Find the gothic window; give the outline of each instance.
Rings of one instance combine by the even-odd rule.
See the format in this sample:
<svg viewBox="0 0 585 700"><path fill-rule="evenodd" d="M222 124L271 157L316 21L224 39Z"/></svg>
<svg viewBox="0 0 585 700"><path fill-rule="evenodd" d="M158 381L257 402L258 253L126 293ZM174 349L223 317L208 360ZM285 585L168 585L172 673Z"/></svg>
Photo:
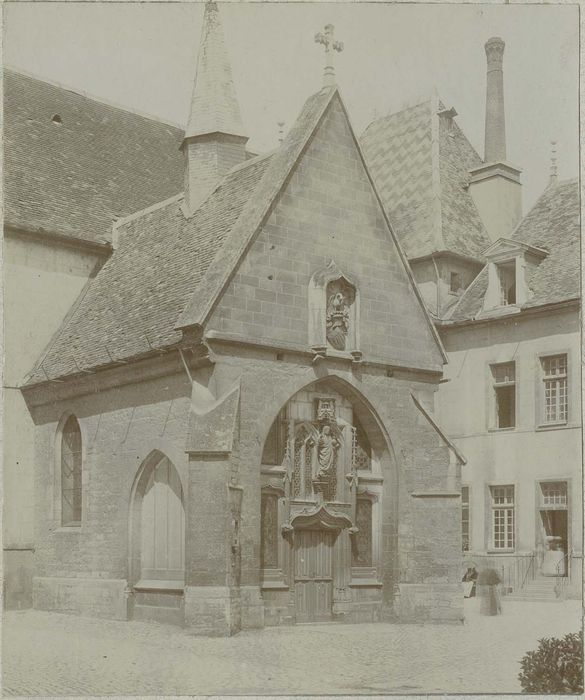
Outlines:
<svg viewBox="0 0 585 700"><path fill-rule="evenodd" d="M64 425L61 435L61 522L62 526L76 526L81 524L82 504L82 442L79 424L75 416L70 416Z"/></svg>
<svg viewBox="0 0 585 700"><path fill-rule="evenodd" d="M356 504L356 525L359 531L352 537L352 567L371 567L373 563L372 519L372 515L373 511L372 502L369 498L358 498Z"/></svg>
<svg viewBox="0 0 585 700"><path fill-rule="evenodd" d="M261 494L261 568L266 569L271 569L278 568L278 494L269 492Z"/></svg>
<svg viewBox="0 0 585 700"><path fill-rule="evenodd" d="M372 451L370 443L366 434L359 420L354 414L353 422L355 429L355 436L356 440L354 460L356 470L371 470Z"/></svg>
<svg viewBox="0 0 585 700"><path fill-rule="evenodd" d="M302 498L310 494L313 475L313 450L315 443L314 438L303 424L296 430L294 445L293 480L293 496Z"/></svg>
<svg viewBox="0 0 585 700"><path fill-rule="evenodd" d="M278 415L271 427L265 442L262 458L262 465L278 466L282 465L284 459L286 444L286 435L287 431L286 418L286 406Z"/></svg>

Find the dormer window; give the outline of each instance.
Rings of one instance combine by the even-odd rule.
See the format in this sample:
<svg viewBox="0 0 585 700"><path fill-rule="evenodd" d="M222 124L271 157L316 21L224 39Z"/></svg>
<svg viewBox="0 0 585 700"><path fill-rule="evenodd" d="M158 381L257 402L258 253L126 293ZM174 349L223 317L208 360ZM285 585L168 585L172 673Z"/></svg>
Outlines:
<svg viewBox="0 0 585 700"><path fill-rule="evenodd" d="M490 315L502 313L511 313L518 312L523 305L529 300L531 293L529 283L532 272L548 254L546 250L525 244L518 241L501 238L483 252L488 261L487 267L488 281L482 312Z"/></svg>
<svg viewBox="0 0 585 700"><path fill-rule="evenodd" d="M500 288L500 306L506 306L516 304L516 261L514 260L508 262L499 264L497 266Z"/></svg>

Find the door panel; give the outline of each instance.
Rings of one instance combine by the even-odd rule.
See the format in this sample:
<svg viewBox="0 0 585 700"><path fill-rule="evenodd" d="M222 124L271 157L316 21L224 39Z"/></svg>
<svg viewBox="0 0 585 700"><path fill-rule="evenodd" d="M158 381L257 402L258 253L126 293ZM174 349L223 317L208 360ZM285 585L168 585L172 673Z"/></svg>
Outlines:
<svg viewBox="0 0 585 700"><path fill-rule="evenodd" d="M165 458L154 468L147 485L142 503L141 524L141 580L184 580L184 511L182 499L182 491L178 474L169 460Z"/></svg>
<svg viewBox="0 0 585 700"><path fill-rule="evenodd" d="M298 622L321 621L331 619L332 607L333 577L332 572L332 556L334 537L334 533L322 530L300 530L295 533L295 591L296 617Z"/></svg>

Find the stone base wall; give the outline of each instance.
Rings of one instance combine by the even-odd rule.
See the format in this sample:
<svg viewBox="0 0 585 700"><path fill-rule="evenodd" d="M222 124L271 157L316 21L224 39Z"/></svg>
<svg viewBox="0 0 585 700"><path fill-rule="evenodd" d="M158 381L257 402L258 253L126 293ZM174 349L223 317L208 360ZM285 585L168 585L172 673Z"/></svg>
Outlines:
<svg viewBox="0 0 585 700"><path fill-rule="evenodd" d="M206 636L230 636L240 631L242 615L240 595L238 590L227 587L190 587L185 587L184 594L185 625L192 634Z"/></svg>
<svg viewBox="0 0 585 700"><path fill-rule="evenodd" d="M34 577L33 582L33 604L35 608L49 611L121 620L128 620L127 589L127 581L119 579L63 578L51 577Z"/></svg>
<svg viewBox="0 0 585 700"><path fill-rule="evenodd" d="M33 571L33 550L3 550L3 592L4 608L8 610L18 610L32 607Z"/></svg>
<svg viewBox="0 0 585 700"><path fill-rule="evenodd" d="M242 586L240 589L241 613L241 629L256 629L264 627L264 602L261 595L259 586Z"/></svg>
<svg viewBox="0 0 585 700"><path fill-rule="evenodd" d="M451 622L460 623L464 621L463 602L463 593L461 584L437 583L425 583L423 584L399 584L399 595L396 600L395 609L397 621L408 623L420 623L424 622L441 623Z"/></svg>

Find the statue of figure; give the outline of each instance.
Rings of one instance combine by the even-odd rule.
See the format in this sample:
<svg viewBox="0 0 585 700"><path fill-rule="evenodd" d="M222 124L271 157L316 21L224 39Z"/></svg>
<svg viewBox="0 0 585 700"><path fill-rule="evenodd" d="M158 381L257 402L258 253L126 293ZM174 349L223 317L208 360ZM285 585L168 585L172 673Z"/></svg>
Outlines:
<svg viewBox="0 0 585 700"><path fill-rule="evenodd" d="M326 335L327 339L335 349L341 350L345 349L346 338L349 330L349 323L350 315L348 306L344 295L340 290L330 295L327 306L326 317Z"/></svg>
<svg viewBox="0 0 585 700"><path fill-rule="evenodd" d="M340 443L332 433L330 425L324 425L321 431L317 447L317 453L319 468L317 475L317 479L321 479L330 475L334 469L337 451L340 445Z"/></svg>

